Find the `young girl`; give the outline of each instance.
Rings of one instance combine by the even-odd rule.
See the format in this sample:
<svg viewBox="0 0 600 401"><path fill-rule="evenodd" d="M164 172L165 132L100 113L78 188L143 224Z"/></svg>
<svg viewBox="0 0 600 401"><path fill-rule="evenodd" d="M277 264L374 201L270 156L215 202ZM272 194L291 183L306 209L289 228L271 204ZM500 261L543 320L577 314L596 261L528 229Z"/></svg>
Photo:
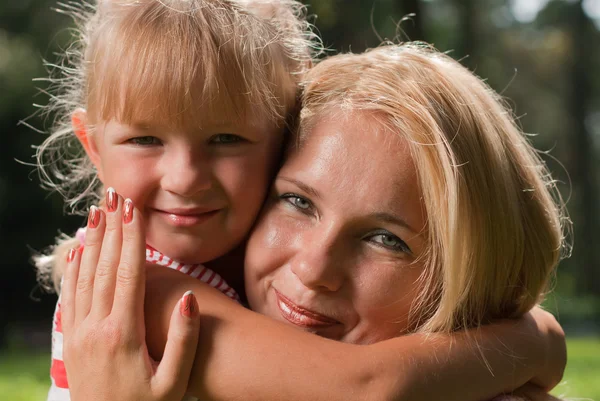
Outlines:
<svg viewBox="0 0 600 401"><path fill-rule="evenodd" d="M155 355L161 355L170 317L168 305L176 305L181 288L192 288L201 301L198 305L185 298L183 315L197 317L197 307L206 317L202 323L198 354L189 384L190 393L210 399L482 399L527 382L538 367L502 355L506 352L519 356L540 346L535 331L547 329L512 321L466 333L442 334L500 319L520 316L538 302L561 253L561 206L554 203L543 165L493 93L458 63L429 49L409 45L384 47L362 55L335 56L309 72L296 147L292 147L275 183L273 194L248 243L246 262L247 290L252 307L276 319L321 335L310 337L237 306L182 275L162 269L148 269L150 295L147 299L148 343ZM121 399L170 399L147 389L153 372L139 363L147 354L139 314L144 270L136 248L143 246L141 216L127 200L123 226L110 210L89 230L81 268L79 255L72 251L63 291L65 302L65 332L69 341L69 378L76 382L76 399L112 399L127 392ZM130 278L126 281L104 280L105 271L95 271L106 286L91 289L89 278L98 262L112 257L111 275ZM481 351L497 376L493 378L476 360ZM98 315L92 312L108 301L113 309ZM182 392L180 380L169 388L169 396ZM373 346L361 347L328 341L320 337ZM112 232L122 232L127 241L116 241ZM188 377L189 369L176 370L177 377ZM118 359L117 367L97 369ZM476 345L469 341L469 334L480 342ZM164 360L173 361L167 348ZM401 334L423 332L395 339ZM91 334L102 343L87 339Z"/></svg>
<svg viewBox="0 0 600 401"><path fill-rule="evenodd" d="M300 4L294 1L236 0L104 0L97 5L69 3L67 11L74 16L79 26L80 38L66 53L68 67L61 69L58 92L49 108L59 112L59 124L40 148L38 156L42 173L51 187L60 191L71 207L96 202L110 186L105 206L109 212L116 209L116 190L126 195L142 208L147 226L148 260L182 271L209 284L234 299L240 299L233 288L243 288L240 269L219 269L219 275L201 265L233 252L244 240L262 204L279 159L287 117L296 105L298 81L311 62L313 39ZM54 319L51 399L68 399L68 385L62 357L61 313L59 301ZM61 262L69 248L80 241L75 239L63 242L54 252ZM97 226L101 211L92 205L88 221L90 227ZM62 270L59 262L52 273L55 283L59 283Z"/></svg>

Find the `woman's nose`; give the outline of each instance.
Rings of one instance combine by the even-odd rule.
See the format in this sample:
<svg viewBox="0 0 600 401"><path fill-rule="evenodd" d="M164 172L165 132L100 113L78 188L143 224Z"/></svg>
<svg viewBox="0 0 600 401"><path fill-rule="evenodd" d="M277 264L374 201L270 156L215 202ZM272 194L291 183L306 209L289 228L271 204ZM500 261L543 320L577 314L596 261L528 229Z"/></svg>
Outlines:
<svg viewBox="0 0 600 401"><path fill-rule="evenodd" d="M315 238L309 242L304 242L290 261L291 266L291 270L306 287L314 290L335 292L341 288L346 278L346 273L344 267L346 262L343 253L338 251L339 244L332 243L322 238Z"/></svg>

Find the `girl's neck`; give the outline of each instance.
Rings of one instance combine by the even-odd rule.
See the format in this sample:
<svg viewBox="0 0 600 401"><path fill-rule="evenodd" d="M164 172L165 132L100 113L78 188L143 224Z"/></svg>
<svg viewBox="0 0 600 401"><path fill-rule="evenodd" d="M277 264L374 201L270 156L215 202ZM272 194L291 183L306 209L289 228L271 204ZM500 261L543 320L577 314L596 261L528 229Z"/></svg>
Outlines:
<svg viewBox="0 0 600 401"><path fill-rule="evenodd" d="M230 286L236 290L242 301L242 303L246 303L246 296L245 292L243 271L245 251L245 242L223 256L214 260L204 263L204 265L219 274Z"/></svg>

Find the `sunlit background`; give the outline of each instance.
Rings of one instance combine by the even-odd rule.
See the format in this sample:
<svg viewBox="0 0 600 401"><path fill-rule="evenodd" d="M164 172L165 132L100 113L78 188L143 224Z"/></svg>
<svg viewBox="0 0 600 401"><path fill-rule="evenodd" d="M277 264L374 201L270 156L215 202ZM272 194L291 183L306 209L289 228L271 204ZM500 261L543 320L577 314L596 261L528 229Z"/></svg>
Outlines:
<svg viewBox="0 0 600 401"><path fill-rule="evenodd" d="M546 306L558 316L569 337L569 363L564 382L555 390L555 394L600 400L600 248L599 241L600 119L600 0L315 0L306 2L311 19L333 55L335 51L359 52L384 40L425 40L460 60L506 97L521 125L538 149L549 152L545 158L560 186L575 226L573 256L562 262ZM56 61L56 54L70 39L70 18L53 11L55 0L5 0L0 3L0 248L0 400L43 400L49 381L48 377L51 317L56 297L45 293L36 285L35 273L30 261L31 254L49 245L60 231L70 233L83 223L83 217L66 217L61 199L40 189L36 169L26 164L34 162L32 145L40 144L45 135L27 126L43 131L50 127L51 118L29 117L36 112L36 104L46 104L45 84L32 79L47 76L41 60Z"/></svg>

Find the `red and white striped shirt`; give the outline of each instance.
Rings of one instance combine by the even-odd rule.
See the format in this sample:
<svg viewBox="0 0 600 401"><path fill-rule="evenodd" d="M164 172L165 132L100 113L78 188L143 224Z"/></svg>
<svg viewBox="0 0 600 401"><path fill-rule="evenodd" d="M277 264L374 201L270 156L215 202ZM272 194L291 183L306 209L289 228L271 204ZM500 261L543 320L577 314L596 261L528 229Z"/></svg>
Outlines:
<svg viewBox="0 0 600 401"><path fill-rule="evenodd" d="M60 296L56 306L54 315L52 331L52 362L50 371L51 381L51 387L49 391L47 401L70 401L70 397L67 377L62 355L63 353L63 338L61 320L61 315ZM197 279L217 289L235 301L240 302L239 297L235 290L228 285L218 274L200 264L182 264L168 257L151 247L147 245L146 250L146 261L150 263L167 267L181 272Z"/></svg>

